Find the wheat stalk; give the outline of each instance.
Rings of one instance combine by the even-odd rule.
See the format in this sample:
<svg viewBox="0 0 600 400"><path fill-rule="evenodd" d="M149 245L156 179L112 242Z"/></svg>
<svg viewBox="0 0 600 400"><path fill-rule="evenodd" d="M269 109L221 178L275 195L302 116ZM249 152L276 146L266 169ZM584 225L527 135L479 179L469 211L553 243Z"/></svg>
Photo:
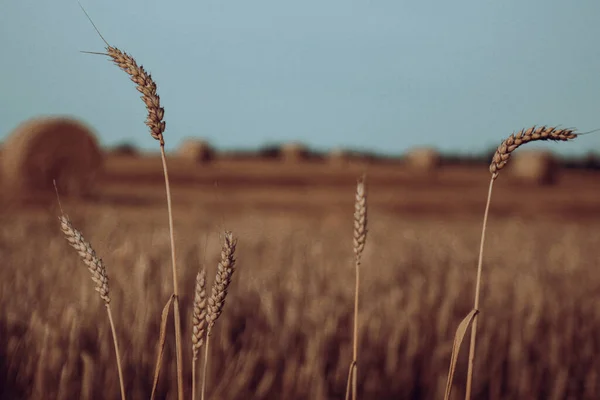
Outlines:
<svg viewBox="0 0 600 400"><path fill-rule="evenodd" d="M174 328L175 329L178 399L183 400L183 374L181 336L181 321L179 301L179 296L173 223L171 194L165 150L164 133L166 125L164 118L164 109L160 104L160 98L157 92L157 86L150 74L146 72L143 66L137 64L134 58L121 50L108 44L87 13L80 4L83 11L98 34L106 45L106 53L95 53L109 56L116 65L130 76L131 80L135 83L148 112L145 123L150 129L150 133L153 138L159 141L165 182L169 225L172 264L173 284Z"/></svg>
<svg viewBox="0 0 600 400"><path fill-rule="evenodd" d="M67 216L61 215L59 218L61 228L67 241L78 253L92 275L92 279L95 284L95 290L99 293L100 297L104 302L107 312L114 344L122 399L126 398L125 394L123 374L122 372L121 361L116 332L110 306L110 302L109 281L105 265L102 260L97 256L90 243L86 241L81 233L73 227Z"/></svg>
<svg viewBox="0 0 600 400"><path fill-rule="evenodd" d="M575 129L559 129L555 127L540 126L538 127L534 126L530 128L522 130L516 134L512 134L500 144L495 153L490 164L489 169L492 176L489 184L488 193L484 214L482 231L480 243L473 312L475 312L472 320L471 331L466 389L465 396L465 400L470 400L472 389L474 362L480 297L484 242L494 181L498 177L500 170L505 167L512 153L519 147L524 144L535 141L568 141L576 138L577 134L574 133Z"/></svg>
<svg viewBox="0 0 600 400"><path fill-rule="evenodd" d="M137 90L142 94L142 98L148 111L148 116L145 123L150 129L151 136L155 139L159 141L166 189L171 247L173 283L173 289L174 321L176 345L177 378L178 382L178 399L183 400L183 376L181 334L181 322L179 300L178 280L177 275L171 196L165 150L164 148L165 144L163 135L166 123L163 120L164 114L164 110L160 105L160 98L156 91L156 84L142 66L138 66L134 58L118 49L107 44L107 53L118 66L129 75L132 81L137 84Z"/></svg>
<svg viewBox="0 0 600 400"><path fill-rule="evenodd" d="M365 176L358 180L356 189L355 200L353 243L353 247L355 256L355 285L354 308L353 345L353 357L349 369L346 393L346 400L350 399L350 393L352 393L352 399L355 400L357 396L357 378L358 356L358 313L359 297L360 269L362 254L365 246L367 234L367 202Z"/></svg>
<svg viewBox="0 0 600 400"><path fill-rule="evenodd" d="M206 384L206 378L208 362L208 355L209 341L212 330L217 320L223 311L228 290L235 268L236 261L234 257L237 241L231 232L227 231L224 235L224 241L221 252L221 259L218 265L215 280L213 284L210 298L208 298L208 304L206 316L206 321L207 325L206 332L206 341L204 359L203 377L202 382L201 399L204 400Z"/></svg>
<svg viewBox="0 0 600 400"><path fill-rule="evenodd" d="M196 276L195 294L193 304L192 351L193 355L192 366L192 400L195 400L196 396L196 367L199 351L204 342L205 335L207 324L206 318L207 314L206 305L206 272L203 268Z"/></svg>

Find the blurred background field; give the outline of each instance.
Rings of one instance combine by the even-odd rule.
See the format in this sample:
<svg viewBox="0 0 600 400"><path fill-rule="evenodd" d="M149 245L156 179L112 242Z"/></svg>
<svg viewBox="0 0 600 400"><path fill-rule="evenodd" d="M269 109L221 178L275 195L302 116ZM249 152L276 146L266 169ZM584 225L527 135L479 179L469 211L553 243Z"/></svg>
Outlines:
<svg viewBox="0 0 600 400"><path fill-rule="evenodd" d="M369 231L363 266L360 313L359 392L363 399L440 399L443 395L454 331L472 306L477 250L489 174L486 161L443 158L434 167L417 167L404 158L357 157L342 164L329 162L326 156L314 154L291 160L271 155L214 153L208 162L169 154L182 295L186 368L191 360L190 324L194 277L201 265L206 267L212 280L220 248L220 234L227 229L238 235L238 265L226 307L212 339L209 399L343 399L351 346L353 286L352 217L356 177L368 173ZM498 179L492 204L484 266L484 281L474 391L477 399L596 399L600 394L598 353L600 349L600 275L597 271L600 224L599 175L589 158L556 166L553 184L524 181L508 171ZM86 269L59 232L57 203L51 192L47 197L4 200L0 233L0 306L0 397L8 399L43 398L117 398L119 387L107 320ZM156 351L160 313L171 292L166 204L159 156L149 153L103 149L104 163L90 194L82 199L64 194L63 208L107 264L129 398L149 398ZM173 337L169 334L159 398L176 398ZM454 399L462 398L466 372L466 344L455 380Z"/></svg>

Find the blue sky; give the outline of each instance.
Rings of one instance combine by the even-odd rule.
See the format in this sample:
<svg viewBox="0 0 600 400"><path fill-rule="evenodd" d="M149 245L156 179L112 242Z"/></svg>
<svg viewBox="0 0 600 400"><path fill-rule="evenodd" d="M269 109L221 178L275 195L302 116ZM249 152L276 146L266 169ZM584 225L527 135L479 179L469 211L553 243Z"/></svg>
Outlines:
<svg viewBox="0 0 600 400"><path fill-rule="evenodd" d="M175 149L184 137L203 137L221 149L254 149L274 142L301 141L318 150L343 147L398 154L413 146L432 145L446 152L474 153L489 150L512 132L535 124L560 125L584 131L600 128L600 2L591 0L569 1L489 1L311 0L194 0L80 0L108 42L134 56L155 78L165 111L167 148ZM4 139L20 122L37 115L72 115L93 126L103 146L131 142L145 149L157 149L144 124L145 110L132 81L103 56L83 54L79 50L103 51L104 45L75 0L0 0L0 139ZM581 137L572 143L542 145L564 154L582 154L600 149L600 133Z"/></svg>

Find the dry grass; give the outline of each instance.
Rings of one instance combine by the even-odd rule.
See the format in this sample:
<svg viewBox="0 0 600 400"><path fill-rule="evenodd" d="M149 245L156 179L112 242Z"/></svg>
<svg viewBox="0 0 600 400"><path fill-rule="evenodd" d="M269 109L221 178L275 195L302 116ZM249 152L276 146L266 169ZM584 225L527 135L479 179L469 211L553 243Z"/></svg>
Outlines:
<svg viewBox="0 0 600 400"><path fill-rule="evenodd" d="M332 208L307 215L247 212L243 215L211 214L187 208L176 214L182 287L183 331L192 334L191 310L199 261L208 266L207 276L213 276L219 258L219 225L226 224L239 233L239 251L244 254L244 266L232 283L226 312L221 316L211 338L208 397L226 399L330 399L343 397L351 352L354 285L351 244L348 240L350 204L343 213ZM600 350L600 306L597 295L600 285L596 259L600 220L575 222L555 221L542 217L536 221L493 216L486 249L486 277L483 286L473 397L479 399L599 398L600 360L595 356ZM480 219L455 220L388 214L372 207L369 212L370 244L365 248L364 263L374 272L363 274L359 320L360 355L359 398L441 399L443 395L453 333L462 317L471 309L474 279L470 265L475 265ZM58 380L65 370L63 388L75 399L86 389L93 399L118 398L119 390L109 326L80 261L56 233L56 211L43 216L1 215L0 258L4 260L0 275L0 351L0 398L33 398L35 389L49 398L58 398ZM114 315L122 350L124 374L129 398L149 398L163 300L172 293L169 270L169 233L160 219L163 209L145 211L146 218L107 205L76 213L82 207L68 206L74 224L82 229L110 267L111 298L119 304ZM157 398L177 398L175 370L166 367L159 383ZM175 365L174 337L168 334L164 365ZM464 397L464 378L456 380L454 398ZM459 358L457 376L466 376L466 355ZM185 352L184 366L191 366L192 352ZM192 382L185 381L185 391L189 394Z"/></svg>

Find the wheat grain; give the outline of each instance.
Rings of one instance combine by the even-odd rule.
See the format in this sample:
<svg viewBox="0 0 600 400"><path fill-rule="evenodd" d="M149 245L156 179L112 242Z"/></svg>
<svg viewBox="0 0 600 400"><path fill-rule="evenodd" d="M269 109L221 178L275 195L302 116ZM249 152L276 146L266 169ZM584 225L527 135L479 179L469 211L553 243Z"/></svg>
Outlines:
<svg viewBox="0 0 600 400"><path fill-rule="evenodd" d="M224 242L221 252L221 259L218 264L216 276L212 288L211 296L208 300L206 319L207 326L206 331L206 343L204 351L204 366L202 376L202 382L201 399L204 400L205 396L207 370L208 368L208 354L210 335L216 321L222 313L232 276L235 270L235 265L236 261L234 257L237 242L232 233L227 230L224 235Z"/></svg>
<svg viewBox="0 0 600 400"><path fill-rule="evenodd" d="M68 217L63 215L59 217L61 228L68 242L78 253L92 275L92 279L96 285L95 290L99 293L101 298L107 306L110 303L109 282L105 266L102 260L96 254L90 244L86 241L81 233L73 227Z"/></svg>
<svg viewBox="0 0 600 400"><path fill-rule="evenodd" d="M101 258L97 256L90 243L86 241L81 232L74 228L67 216L61 215L59 218L61 229L70 245L76 250L92 275L92 279L96 285L95 290L99 293L102 300L104 301L111 330L115 352L122 400L126 400L124 381L121 360L115 326L110 305L109 282L105 266Z"/></svg>
<svg viewBox="0 0 600 400"><path fill-rule="evenodd" d="M192 351L193 355L192 364L192 400L196 400L196 367L199 350L204 343L207 324L206 317L206 271L203 269L197 274L196 279L195 292L193 304L193 308L192 345Z"/></svg>
<svg viewBox="0 0 600 400"><path fill-rule="evenodd" d="M152 137L159 141L161 145L164 145L163 134L165 130L166 124L164 120L164 109L160 105L160 98L157 92L157 86L150 74L146 72L142 65L138 66L134 58L126 53L115 47L107 45L106 49L108 54L116 65L130 76L130 78L137 86L137 90L142 94L142 98L148 111L148 116L145 123L150 129Z"/></svg>
<svg viewBox="0 0 600 400"><path fill-rule="evenodd" d="M221 260L218 265L215 281L212 287L211 297L208 300L208 311L206 316L206 320L208 324L207 331L209 336L216 321L222 313L232 276L235 269L235 260L234 255L237 242L234 238L231 232L225 232L224 241L221 252Z"/></svg>
<svg viewBox="0 0 600 400"><path fill-rule="evenodd" d="M197 275L196 280L194 301L193 304L193 331L192 335L193 355L195 361L197 358L198 352L204 341L204 334L207 326L206 315L207 315L206 308L206 273L203 268Z"/></svg>
<svg viewBox="0 0 600 400"><path fill-rule="evenodd" d="M566 141L571 140L577 137L573 129L558 129L555 127L548 127L544 126L538 127L535 126L528 129L524 129L516 134L512 134L500 144L495 153L489 168L493 179L496 179L500 171L507 163L511 155L519 146L532 141L546 140L557 141Z"/></svg>
<svg viewBox="0 0 600 400"><path fill-rule="evenodd" d="M355 255L359 263L363 252L366 241L367 233L367 217L365 181L364 177L358 181L355 198L354 227L354 240L353 242Z"/></svg>

